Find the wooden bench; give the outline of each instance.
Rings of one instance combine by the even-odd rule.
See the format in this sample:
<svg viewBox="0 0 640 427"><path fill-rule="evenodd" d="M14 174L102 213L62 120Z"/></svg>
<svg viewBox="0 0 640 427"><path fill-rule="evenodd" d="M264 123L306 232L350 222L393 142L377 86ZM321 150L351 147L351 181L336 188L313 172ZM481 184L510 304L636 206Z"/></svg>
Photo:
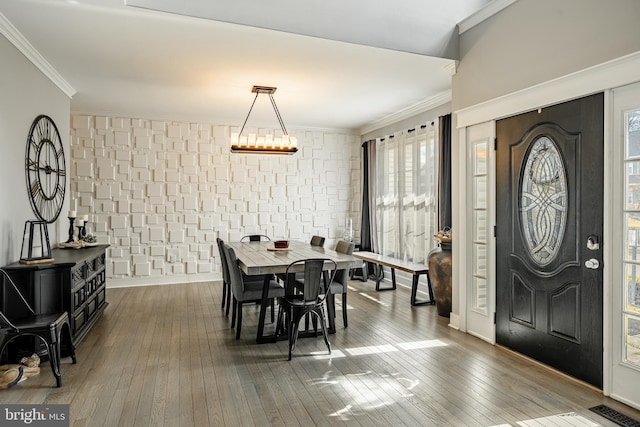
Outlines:
<svg viewBox="0 0 640 427"><path fill-rule="evenodd" d="M379 285L384 275L380 274L376 274L376 291L395 290L396 286L395 269L397 269L412 274L413 278L412 282L411 299L411 305L416 306L416 305L435 304L431 282L428 273L428 267L422 264L406 261L383 255L370 252L354 252L353 256L366 262L375 264L377 266L385 266L391 268L392 280L392 287L383 288ZM429 300L417 300L417 291L419 278L422 274L426 275L429 295Z"/></svg>

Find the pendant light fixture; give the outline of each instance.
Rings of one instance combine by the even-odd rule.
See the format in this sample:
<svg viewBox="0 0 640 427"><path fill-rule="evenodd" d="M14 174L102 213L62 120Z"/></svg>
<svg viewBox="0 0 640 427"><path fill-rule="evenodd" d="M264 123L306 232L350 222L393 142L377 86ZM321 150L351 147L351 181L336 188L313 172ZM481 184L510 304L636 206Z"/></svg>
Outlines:
<svg viewBox="0 0 640 427"><path fill-rule="evenodd" d="M275 102L273 95L277 88L265 86L257 86L253 85L251 92L256 94L255 97L239 133L231 133L231 152L238 153L277 154L293 154L297 152L297 138L289 136ZM266 94L268 95L283 133L282 137L275 137L271 135L242 134L257 99L260 94Z"/></svg>

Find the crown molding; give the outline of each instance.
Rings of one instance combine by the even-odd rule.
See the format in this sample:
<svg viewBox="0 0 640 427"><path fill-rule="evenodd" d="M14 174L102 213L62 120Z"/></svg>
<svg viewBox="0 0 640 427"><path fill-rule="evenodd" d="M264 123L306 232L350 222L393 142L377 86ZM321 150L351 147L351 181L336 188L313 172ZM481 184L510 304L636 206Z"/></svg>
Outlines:
<svg viewBox="0 0 640 427"><path fill-rule="evenodd" d="M31 44L0 11L0 32L31 62L65 94L71 99L76 91Z"/></svg>
<svg viewBox="0 0 640 427"><path fill-rule="evenodd" d="M459 35L479 24L517 1L518 0L492 0L492 1L476 12L458 23Z"/></svg>
<svg viewBox="0 0 640 427"><path fill-rule="evenodd" d="M460 61L459 60L455 60L453 61L444 68L449 72L449 73L452 78L456 73L457 75L457 68L459 64Z"/></svg>
<svg viewBox="0 0 640 427"><path fill-rule="evenodd" d="M440 106L452 100L452 94L451 90L447 90L425 100L383 118L370 123L360 129L359 134L363 135L381 128L411 117Z"/></svg>

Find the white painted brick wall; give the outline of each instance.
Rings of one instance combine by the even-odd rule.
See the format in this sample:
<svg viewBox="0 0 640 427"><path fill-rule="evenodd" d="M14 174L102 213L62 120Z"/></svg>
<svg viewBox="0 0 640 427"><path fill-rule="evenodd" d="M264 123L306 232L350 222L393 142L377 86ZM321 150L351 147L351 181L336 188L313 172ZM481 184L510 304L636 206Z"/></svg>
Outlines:
<svg viewBox="0 0 640 427"><path fill-rule="evenodd" d="M229 153L229 134L240 129L230 126L79 114L73 114L71 121L71 198L77 201L78 215L92 214L88 232L98 235L98 242L110 244L107 270L110 285L127 284L165 283L217 278L221 276L216 236L228 241L238 240L245 234L257 233L270 235L274 239L286 237L306 241L314 234L326 236L328 247L342 237L347 217L351 217L355 228L359 230L361 199L361 149L358 136L336 132L306 131L291 132L298 138L299 152L292 156L264 156ZM271 129L250 129L257 134L282 134Z"/></svg>

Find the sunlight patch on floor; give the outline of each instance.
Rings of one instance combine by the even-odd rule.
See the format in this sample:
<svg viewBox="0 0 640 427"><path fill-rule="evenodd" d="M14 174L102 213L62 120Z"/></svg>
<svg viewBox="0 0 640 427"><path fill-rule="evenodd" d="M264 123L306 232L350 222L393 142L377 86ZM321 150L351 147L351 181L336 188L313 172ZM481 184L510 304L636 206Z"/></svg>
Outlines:
<svg viewBox="0 0 640 427"><path fill-rule="evenodd" d="M386 303L369 295L365 293L361 292L359 294L364 297L381 305L386 307L390 305Z"/></svg>
<svg viewBox="0 0 640 427"><path fill-rule="evenodd" d="M381 353L386 353L390 352L399 351L397 348L390 344L386 345L374 346L368 346L356 348L344 349L349 355L354 356L370 354Z"/></svg>
<svg viewBox="0 0 640 427"><path fill-rule="evenodd" d="M424 340L426 341L421 341L401 343L396 344L403 350L408 350L428 348L447 346L447 344L439 340Z"/></svg>
<svg viewBox="0 0 640 427"><path fill-rule="evenodd" d="M559 414L540 418L516 422L516 426L529 427L602 427L602 424L597 423L574 412ZM492 427L514 427L510 424L500 424Z"/></svg>
<svg viewBox="0 0 640 427"><path fill-rule="evenodd" d="M414 397L413 391L421 382L416 379L411 380L393 372L377 373L369 370L343 375L329 369L319 377L308 381L320 388L330 387L333 391L343 399L344 407L327 415L343 421L353 420L368 411L375 410L391 406L401 401Z"/></svg>
<svg viewBox="0 0 640 427"><path fill-rule="evenodd" d="M319 360L324 360L338 358L343 358L348 356L345 353L340 350L333 350L333 348L331 354L328 354L326 350L322 351L314 352L311 353L314 359Z"/></svg>
<svg viewBox="0 0 640 427"><path fill-rule="evenodd" d="M372 346L353 348L348 348L343 351L338 349L333 348L331 354L328 354L325 350L311 353L314 359L319 360L326 360L336 358L343 358L349 356L356 356L372 354L394 352L403 350L405 351L446 346L449 345L440 340L425 340L423 341L408 342L376 346Z"/></svg>
<svg viewBox="0 0 640 427"><path fill-rule="evenodd" d="M340 301L336 300L336 305L335 303L336 311L342 311L342 303ZM354 308L351 305L347 304L347 310L351 310Z"/></svg>

